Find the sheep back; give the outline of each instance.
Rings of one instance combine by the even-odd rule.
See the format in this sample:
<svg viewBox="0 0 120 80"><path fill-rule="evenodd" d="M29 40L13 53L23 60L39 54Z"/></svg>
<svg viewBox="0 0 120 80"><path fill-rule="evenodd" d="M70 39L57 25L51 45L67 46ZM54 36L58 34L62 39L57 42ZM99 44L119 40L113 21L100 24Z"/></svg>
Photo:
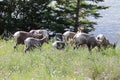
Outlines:
<svg viewBox="0 0 120 80"><path fill-rule="evenodd" d="M42 34L42 35L47 37L47 41L49 38L49 36L48 31L43 29L44 30L39 29L37 30L32 30L28 32L36 35L37 34Z"/></svg>
<svg viewBox="0 0 120 80"><path fill-rule="evenodd" d="M15 32L13 36L17 43L20 44L24 44L24 40L28 37L32 37L33 35L27 32L23 31L19 31Z"/></svg>
<svg viewBox="0 0 120 80"><path fill-rule="evenodd" d="M87 41L87 46L93 48L96 46L100 46L99 42L97 41L95 37L89 37Z"/></svg>
<svg viewBox="0 0 120 80"><path fill-rule="evenodd" d="M77 33L74 37L73 39L75 43L76 42L80 44L82 44L86 43L87 39L86 36L85 36L81 33Z"/></svg>
<svg viewBox="0 0 120 80"><path fill-rule="evenodd" d="M25 39L24 44L28 47L40 46L42 44L38 41L40 40L32 37L29 37Z"/></svg>

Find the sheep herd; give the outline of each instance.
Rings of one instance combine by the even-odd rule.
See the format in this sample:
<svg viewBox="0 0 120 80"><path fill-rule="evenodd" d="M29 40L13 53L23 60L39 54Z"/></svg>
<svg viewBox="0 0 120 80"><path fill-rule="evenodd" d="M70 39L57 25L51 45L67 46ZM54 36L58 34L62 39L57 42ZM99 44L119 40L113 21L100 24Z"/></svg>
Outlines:
<svg viewBox="0 0 120 80"><path fill-rule="evenodd" d="M116 47L116 43L112 43L102 34L98 34L100 35L95 36L92 34L85 33L83 28L79 27L77 32L67 31L62 34L63 33L56 33L56 35L54 37L54 41L51 46L54 48L58 49L61 50L59 49L63 49L67 46L73 46L73 49L75 49L83 45L86 45L88 48L89 52L92 52L92 50L94 47L98 47L98 50L100 50L102 46L105 49L109 47L115 48ZM16 42L15 46L14 47L15 50L16 48L19 44L24 44L24 52L28 51L29 50L34 47L41 46L42 46L42 44L46 42L47 43L49 42L50 38L48 31L44 29L40 29L36 30L32 30L28 32L23 31L19 31L15 32L13 36Z"/></svg>
<svg viewBox="0 0 120 80"><path fill-rule="evenodd" d="M47 30L32 30L28 32L23 31L19 31L15 32L13 36L16 42L16 45L14 46L14 50L17 46L17 45L22 44L26 45L25 46L24 50L25 52L31 48L32 47L41 46L43 43L48 41L49 36L47 32Z"/></svg>

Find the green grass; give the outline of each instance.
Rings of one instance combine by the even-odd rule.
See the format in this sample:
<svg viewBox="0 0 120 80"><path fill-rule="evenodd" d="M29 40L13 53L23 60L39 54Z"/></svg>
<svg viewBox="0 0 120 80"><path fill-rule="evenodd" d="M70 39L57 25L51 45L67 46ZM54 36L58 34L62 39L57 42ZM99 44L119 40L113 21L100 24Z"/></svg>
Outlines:
<svg viewBox="0 0 120 80"><path fill-rule="evenodd" d="M13 47L15 44L14 40L11 39L7 41L1 40L0 41L0 80L90 80L86 78L90 78L92 80L120 80L120 50L119 46L116 50L110 49L105 50L99 53L95 51L97 50L93 48L93 52L91 56L86 48L80 48L77 50L73 50L73 48L71 47L66 47L65 50L57 50L52 48L51 46L51 42L48 44L44 44L41 49L40 51L40 48L37 48L32 51L30 51L26 53L23 52L24 46L22 45L18 46L17 50L14 51Z"/></svg>

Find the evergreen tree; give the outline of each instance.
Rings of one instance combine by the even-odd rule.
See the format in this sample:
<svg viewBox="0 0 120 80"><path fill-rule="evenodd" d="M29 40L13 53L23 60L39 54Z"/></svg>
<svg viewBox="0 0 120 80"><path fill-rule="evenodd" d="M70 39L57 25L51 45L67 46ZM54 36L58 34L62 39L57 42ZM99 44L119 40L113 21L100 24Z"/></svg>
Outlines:
<svg viewBox="0 0 120 80"><path fill-rule="evenodd" d="M100 14L99 12L98 14L98 11L104 9L108 8L109 7L102 6L98 6L97 3L102 2L104 1L102 0L56 0L57 4L54 8L54 15L56 12L57 18L56 22L57 20L60 24L64 24L64 26L73 26L75 27L75 31L79 25L80 26L81 26L85 28L86 30L86 32L91 32L89 31L94 30L94 26L96 23L89 20L88 17L93 16L91 17L97 18L101 17Z"/></svg>
<svg viewBox="0 0 120 80"><path fill-rule="evenodd" d="M97 3L102 2L104 1L102 0L55 0L57 1L53 0L4 0L0 2L0 25L1 23L0 30L1 30L0 34L2 34L4 32L9 33L7 32L13 33L18 30L21 30L28 31L32 29L39 29L43 27L43 28L47 28L51 30L53 30L57 32L64 32L64 29L67 27L71 26L75 27L75 32L78 26L82 26L85 27L87 33L94 29L95 22L91 22L88 18L88 17L93 16L94 18L98 18L101 17L99 13L97 12L100 10L108 8L103 6L98 6Z"/></svg>

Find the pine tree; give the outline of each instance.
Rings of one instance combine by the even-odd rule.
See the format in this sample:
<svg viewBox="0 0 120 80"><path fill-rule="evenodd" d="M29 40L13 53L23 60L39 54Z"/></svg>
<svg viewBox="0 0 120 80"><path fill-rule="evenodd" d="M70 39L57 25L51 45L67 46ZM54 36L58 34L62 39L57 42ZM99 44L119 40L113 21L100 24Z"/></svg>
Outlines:
<svg viewBox="0 0 120 80"><path fill-rule="evenodd" d="M0 2L0 19L1 27L0 25L1 34L5 31L14 33L15 31L20 30L28 31L32 29L39 29L43 27L43 28L47 28L54 31L59 32L64 32L64 30L66 27L73 26L75 29L76 32L77 27L80 26L84 27L86 30L86 32L91 32L89 31L94 30L94 26L96 23L89 20L89 17L93 16L91 17L97 18L101 17L99 13L97 12L100 10L108 8L109 7L101 6L100 6L96 3L103 2L103 0L55 0L57 1L53 0L4 0ZM54 1L54 5L53 3Z"/></svg>
<svg viewBox="0 0 120 80"><path fill-rule="evenodd" d="M98 14L98 11L104 9L108 8L109 7L102 6L98 6L97 3L102 2L104 1L102 0L56 0L56 4L58 4L53 8L54 10L54 12L53 12L57 18L55 21L57 23L58 25L58 23L62 25L62 23L64 27L69 26L73 26L75 27L75 31L79 25L80 26L81 26L85 28L86 30L86 32L91 32L89 31L94 30L94 26L96 23L89 20L88 18L91 16L95 18L97 18L101 17L100 14L99 12Z"/></svg>

